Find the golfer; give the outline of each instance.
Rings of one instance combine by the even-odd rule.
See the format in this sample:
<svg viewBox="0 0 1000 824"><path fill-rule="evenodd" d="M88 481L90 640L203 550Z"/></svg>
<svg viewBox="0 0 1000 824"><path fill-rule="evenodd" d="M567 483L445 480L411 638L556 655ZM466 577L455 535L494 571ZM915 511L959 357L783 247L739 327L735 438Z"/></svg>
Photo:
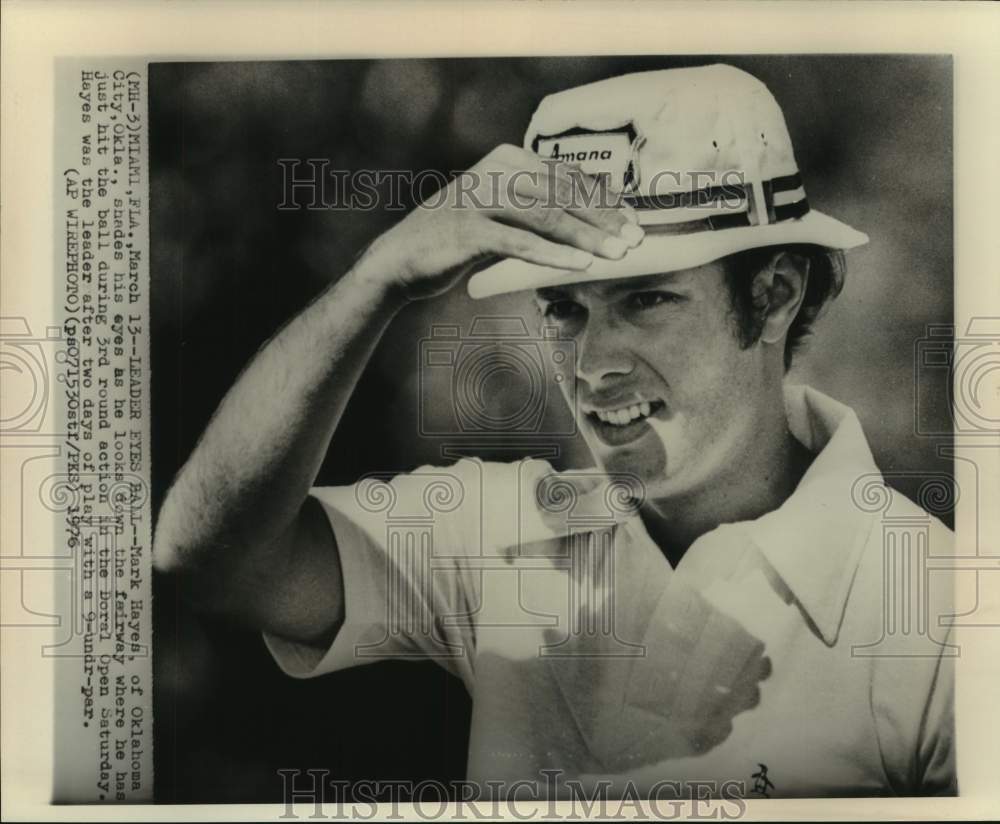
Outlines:
<svg viewBox="0 0 1000 824"><path fill-rule="evenodd" d="M904 646L889 644L887 549L879 516L858 499L859 485L882 483L857 417L849 408L811 388L786 383L786 370L845 278L844 253L868 238L809 203L780 107L761 81L731 66L714 65L621 76L551 95L541 101L520 147L502 145L376 240L354 266L271 339L232 386L164 502L155 534L156 568L183 576L199 604L259 629L280 667L295 677L311 677L386 658L434 659L463 680L473 699L467 778L481 782L534 782L540 796L562 796L577 786L686 797L684 782L726 797L955 794L952 647L933 635L947 604L946 586L925 596L931 630ZM492 464L469 459L337 488L313 485L352 391L385 328L405 305L463 287L475 298L529 292L552 345L573 353L559 380L596 468L557 473L541 459ZM948 552L950 531L899 495L895 504L923 528L932 553Z"/></svg>

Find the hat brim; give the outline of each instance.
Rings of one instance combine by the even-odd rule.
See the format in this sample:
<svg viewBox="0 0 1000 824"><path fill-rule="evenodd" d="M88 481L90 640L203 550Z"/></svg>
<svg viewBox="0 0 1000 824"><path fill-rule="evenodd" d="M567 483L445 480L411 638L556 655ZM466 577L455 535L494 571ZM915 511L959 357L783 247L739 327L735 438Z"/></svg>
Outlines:
<svg viewBox="0 0 1000 824"><path fill-rule="evenodd" d="M868 243L867 235L821 212L811 210L801 218L760 226L750 226L685 234L657 234L650 231L640 244L618 260L596 257L594 263L586 270L561 269L529 263L518 259L506 259L475 274L468 282L468 293L475 300L502 294L572 283L582 283L639 276L697 267L734 253L755 248L787 244L814 244L834 249L846 250Z"/></svg>

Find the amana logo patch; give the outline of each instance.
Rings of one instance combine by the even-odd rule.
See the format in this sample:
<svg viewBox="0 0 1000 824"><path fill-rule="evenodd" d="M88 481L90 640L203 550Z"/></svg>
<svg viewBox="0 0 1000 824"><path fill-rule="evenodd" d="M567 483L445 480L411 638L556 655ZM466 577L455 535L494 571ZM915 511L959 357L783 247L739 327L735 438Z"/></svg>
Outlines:
<svg viewBox="0 0 1000 824"><path fill-rule="evenodd" d="M551 136L539 135L535 137L532 147L541 157L576 164L585 172L596 175L605 174L610 176L611 183L622 191L633 191L639 182L639 173L636 155L636 131L630 124L617 129L598 131L576 128Z"/></svg>

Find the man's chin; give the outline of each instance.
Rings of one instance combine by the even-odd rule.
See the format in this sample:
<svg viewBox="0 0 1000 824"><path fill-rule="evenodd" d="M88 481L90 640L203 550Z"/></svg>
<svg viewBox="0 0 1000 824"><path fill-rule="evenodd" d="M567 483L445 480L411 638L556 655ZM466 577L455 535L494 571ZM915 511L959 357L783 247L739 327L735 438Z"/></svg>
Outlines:
<svg viewBox="0 0 1000 824"><path fill-rule="evenodd" d="M661 443L654 439L644 438L637 442L623 447L613 448L598 444L591 444L591 450L599 467L607 474L615 476L623 476L634 484L642 497L648 497L653 489L657 489L670 482L667 476L668 463L666 451Z"/></svg>

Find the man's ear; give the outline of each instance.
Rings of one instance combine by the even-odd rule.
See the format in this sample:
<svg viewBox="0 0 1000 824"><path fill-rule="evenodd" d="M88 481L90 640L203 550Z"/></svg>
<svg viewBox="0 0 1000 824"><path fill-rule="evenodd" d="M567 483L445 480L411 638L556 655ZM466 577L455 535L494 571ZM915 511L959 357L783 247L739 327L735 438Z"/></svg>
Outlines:
<svg viewBox="0 0 1000 824"><path fill-rule="evenodd" d="M752 288L753 304L763 310L760 340L776 345L784 338L797 314L804 298L808 282L809 268L809 258L790 252L782 251L776 253L765 267L755 276Z"/></svg>

